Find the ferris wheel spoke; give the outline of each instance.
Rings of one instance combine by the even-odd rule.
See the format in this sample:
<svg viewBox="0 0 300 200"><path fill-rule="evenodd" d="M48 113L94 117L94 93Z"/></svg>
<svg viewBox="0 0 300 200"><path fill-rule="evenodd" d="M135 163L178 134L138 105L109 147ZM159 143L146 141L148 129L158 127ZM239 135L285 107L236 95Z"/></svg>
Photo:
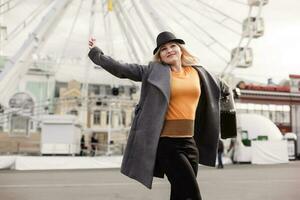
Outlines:
<svg viewBox="0 0 300 200"><path fill-rule="evenodd" d="M211 44L207 43L193 31L188 32L189 36L190 35L204 46L216 56L224 62L226 63L227 61L228 60L221 55L215 50L212 47L211 49ZM172 19L177 25L182 26L186 29L190 28L185 24L180 24L177 19L172 16L171 17Z"/></svg>
<svg viewBox="0 0 300 200"><path fill-rule="evenodd" d="M110 26L109 28L107 21L108 21L107 17L108 18L110 14L109 15L109 10L105 10L106 3L104 0L102 3L102 18L104 26L103 25L104 29L104 33L105 37L107 36L108 38L111 34L110 33ZM109 43L105 40L104 41L104 45L105 45L108 52L109 52L110 47Z"/></svg>
<svg viewBox="0 0 300 200"><path fill-rule="evenodd" d="M144 26L147 31L145 32L148 34L149 38L151 38L153 40L155 39L155 35L152 31L151 27L150 26L146 20L142 12L141 11L141 10L136 2L136 0L132 0L133 6L138 15L142 22Z"/></svg>
<svg viewBox="0 0 300 200"><path fill-rule="evenodd" d="M144 9L150 16L154 25L155 26L156 26L159 31L170 30L172 30L171 27L170 27L166 24L164 18L160 14L165 12L158 12L156 8L155 10L151 4L148 0L141 0L140 2L142 5Z"/></svg>
<svg viewBox="0 0 300 200"><path fill-rule="evenodd" d="M188 9L193 11L199 15L200 15L205 18L223 27L229 31L230 31L235 34L240 36L241 34L241 33L235 30L228 26L224 25L224 21L228 19L228 17L225 17L221 20L217 20L214 18L210 16L208 16L204 14L201 12L199 12L199 10L193 6L190 6L189 4L181 2L176 2L182 5Z"/></svg>
<svg viewBox="0 0 300 200"><path fill-rule="evenodd" d="M196 27L202 32L210 38L213 42L218 44L220 46L225 50L228 52L232 51L231 50L219 41L207 31L201 26L192 19L188 17L186 13L183 12L172 4L169 3L169 5L171 5L176 11L177 12L181 14L186 19ZM212 45L211 43L208 45L206 46L210 46ZM166 0L165 2L166 2L170 0Z"/></svg>
<svg viewBox="0 0 300 200"><path fill-rule="evenodd" d="M229 0L229 1L239 4L246 6L248 6L248 4L244 2L242 2L238 0Z"/></svg>
<svg viewBox="0 0 300 200"><path fill-rule="evenodd" d="M238 24L242 24L242 22L232 17L218 9L206 3L201 0L196 0L196 1L205 6L215 11L221 15L226 17L234 22Z"/></svg>
<svg viewBox="0 0 300 200"><path fill-rule="evenodd" d="M134 46L134 41L131 34L129 33L128 29L127 29L123 19L119 12L116 13L117 21L122 31L122 33L124 33L126 37L128 45L129 45L132 51L134 58L135 56L136 61L140 63L142 59L140 57L138 53L136 48Z"/></svg>
<svg viewBox="0 0 300 200"><path fill-rule="evenodd" d="M75 15L70 29L67 37L64 43L62 52L60 58L58 59L58 63L56 64L56 68L54 65L55 70L54 72L56 75L56 73L60 68L62 63L62 59L64 59L66 50L69 45L71 38L72 35L74 31L75 26L77 22L80 11L82 7L83 0L81 0L79 5L78 7Z"/></svg>
<svg viewBox="0 0 300 200"><path fill-rule="evenodd" d="M120 2L121 1L116 1L116 6L121 13L122 13L123 19L126 23L130 29L132 34L133 34L138 44L140 49L144 52L149 52L150 50L149 48L145 47L145 45L141 40L141 39L138 34L136 28L131 22L131 21L128 16L126 12L124 10Z"/></svg>

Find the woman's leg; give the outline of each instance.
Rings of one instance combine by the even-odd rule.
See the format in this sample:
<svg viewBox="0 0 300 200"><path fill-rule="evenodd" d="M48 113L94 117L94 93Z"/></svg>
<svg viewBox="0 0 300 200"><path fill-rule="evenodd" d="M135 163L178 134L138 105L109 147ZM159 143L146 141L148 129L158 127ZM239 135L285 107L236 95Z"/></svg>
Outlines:
<svg viewBox="0 0 300 200"><path fill-rule="evenodd" d="M201 200L201 197L200 192L196 178L197 171L195 171L196 167L198 170L198 163L197 166L192 166L192 162L189 161L189 160L184 153L179 153L174 155L170 156L167 162L165 162L165 172L171 185L171 200Z"/></svg>

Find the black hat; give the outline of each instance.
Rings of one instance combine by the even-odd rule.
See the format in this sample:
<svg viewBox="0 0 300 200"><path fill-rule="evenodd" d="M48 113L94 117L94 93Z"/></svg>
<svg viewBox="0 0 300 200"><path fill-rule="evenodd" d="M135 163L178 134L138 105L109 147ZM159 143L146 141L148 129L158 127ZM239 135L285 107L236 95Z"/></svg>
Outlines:
<svg viewBox="0 0 300 200"><path fill-rule="evenodd" d="M157 47L154 49L153 54L154 55L160 47L160 46L169 42L173 42L172 41L176 42L180 44L185 44L185 42L181 39L176 38L174 34L170 32L164 31L165 32L161 32L157 37L156 41Z"/></svg>

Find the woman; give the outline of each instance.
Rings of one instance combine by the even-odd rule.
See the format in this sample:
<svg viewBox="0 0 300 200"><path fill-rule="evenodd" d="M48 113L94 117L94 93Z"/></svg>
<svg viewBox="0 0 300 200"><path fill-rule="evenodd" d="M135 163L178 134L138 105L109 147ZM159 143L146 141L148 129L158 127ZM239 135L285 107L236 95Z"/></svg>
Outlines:
<svg viewBox="0 0 300 200"><path fill-rule="evenodd" d="M120 78L125 78L142 82L140 98L135 110L135 115L130 132L120 172L140 182L151 189L154 176L163 178L165 173L171 185L171 199L186 199L199 200L201 197L196 178L199 163L204 165L215 166L218 141L220 129L220 114L219 101L221 97L221 83L200 66L196 66L196 59L182 46L186 43L181 39L176 38L174 34L165 31L159 34L156 41L157 45L153 52L155 61L145 65L120 63L104 54L100 49L95 46L95 40L89 40L90 49L89 56L94 63L101 66L110 73ZM228 137L224 131L222 138Z"/></svg>

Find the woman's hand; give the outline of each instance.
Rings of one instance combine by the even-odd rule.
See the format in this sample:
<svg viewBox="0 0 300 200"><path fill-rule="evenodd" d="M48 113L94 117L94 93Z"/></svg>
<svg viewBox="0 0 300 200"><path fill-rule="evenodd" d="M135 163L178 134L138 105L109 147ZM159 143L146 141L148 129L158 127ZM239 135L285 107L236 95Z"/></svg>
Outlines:
<svg viewBox="0 0 300 200"><path fill-rule="evenodd" d="M92 37L89 39L89 41L88 46L89 44L89 49L91 49L97 45L95 45L96 39Z"/></svg>

